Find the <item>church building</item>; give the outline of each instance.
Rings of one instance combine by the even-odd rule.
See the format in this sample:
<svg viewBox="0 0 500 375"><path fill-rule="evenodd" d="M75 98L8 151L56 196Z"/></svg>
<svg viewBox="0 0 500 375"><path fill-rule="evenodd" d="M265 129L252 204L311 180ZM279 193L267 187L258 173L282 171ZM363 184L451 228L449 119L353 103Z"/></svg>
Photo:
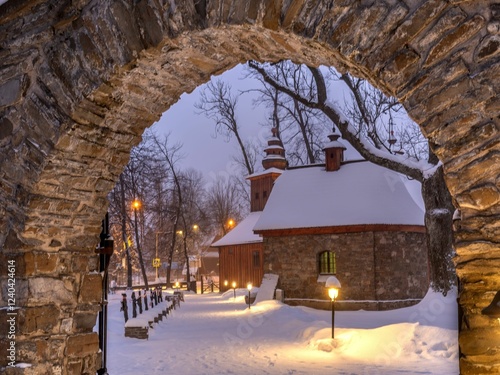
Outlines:
<svg viewBox="0 0 500 375"><path fill-rule="evenodd" d="M344 309L387 309L407 306L417 303L423 298L429 287L429 272L423 204L419 188L419 184L398 173L363 160L344 161L345 146L338 140L339 133L331 134L329 142L324 146L325 163L287 169L282 145L275 132L269 143L263 163L265 171L247 177L251 180L252 212L241 224L240 232L235 232L238 227L212 246L219 246L221 275L236 271L236 264L222 263L223 253L232 249L234 259L238 256L238 246L260 246L261 273L273 273L279 276L278 288L283 289L286 303L329 309L329 299L324 285L328 276L335 275L342 284L337 306ZM252 264L256 269L258 263L255 257ZM276 160L280 163L268 162Z"/></svg>

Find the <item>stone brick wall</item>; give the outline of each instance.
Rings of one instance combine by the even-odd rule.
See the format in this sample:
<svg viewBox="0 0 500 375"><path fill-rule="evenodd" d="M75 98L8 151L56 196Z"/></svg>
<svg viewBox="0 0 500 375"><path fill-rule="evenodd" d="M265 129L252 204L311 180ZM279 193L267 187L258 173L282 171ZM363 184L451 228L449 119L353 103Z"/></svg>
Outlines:
<svg viewBox="0 0 500 375"><path fill-rule="evenodd" d="M325 250L336 252L336 275L343 286L338 300L371 300L375 301L419 299L423 297L429 288L428 262L425 233L407 233L388 231L321 235L299 235L284 237L264 237L264 271L279 274L279 288L284 290L286 299L310 299L329 300L327 291L324 287L324 282L318 282L318 254ZM370 309L408 305L408 302L394 302L390 304L376 304L355 305L345 304L345 309L370 306ZM329 304L323 304L328 308Z"/></svg>
<svg viewBox="0 0 500 375"><path fill-rule="evenodd" d="M500 69L500 7L497 0L460 1L432 0L335 1L327 0L230 0L114 1L10 0L0 6L0 244L2 259L18 259L16 292L23 309L52 306L57 319L18 337L19 353L34 364L31 373L70 373L91 367L92 357L46 357L44 351L32 356L35 340L53 347L50 353L65 353L70 337L89 331L88 322L98 307L81 296L82 289L95 282L84 277L95 269L93 252L107 205L106 198L145 128L158 119L184 92L189 92L212 76L248 60L273 61L288 59L312 65L331 65L364 78L401 101L429 139L433 150L443 163L448 186L463 215L456 237L457 270L462 286L460 300L464 313L461 337L461 370L465 375L492 368L500 345L483 340L485 330L493 336L500 335L500 328L480 313L500 287L499 262L500 186L499 105ZM58 288L56 302L48 302L46 286L53 282ZM3 268L0 273L1 305L5 305L6 277Z"/></svg>

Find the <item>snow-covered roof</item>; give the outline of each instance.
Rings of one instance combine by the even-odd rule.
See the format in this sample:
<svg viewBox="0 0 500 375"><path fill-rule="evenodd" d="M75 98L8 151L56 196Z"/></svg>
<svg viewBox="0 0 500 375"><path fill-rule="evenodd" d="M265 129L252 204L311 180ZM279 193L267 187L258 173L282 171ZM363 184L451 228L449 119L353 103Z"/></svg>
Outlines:
<svg viewBox="0 0 500 375"><path fill-rule="evenodd" d="M253 230L266 230L372 224L411 225L424 225L424 208L421 196L407 187L408 180L405 176L367 161L343 164L339 170L334 172L326 172L324 166L318 166L286 170L276 181L264 210Z"/></svg>
<svg viewBox="0 0 500 375"><path fill-rule="evenodd" d="M265 151L270 150L284 150L284 148L282 146L278 145L271 145L267 147L266 146Z"/></svg>
<svg viewBox="0 0 500 375"><path fill-rule="evenodd" d="M273 173L281 174L285 171L283 170L278 168L272 167L260 172L257 172L247 176L246 179L250 179L261 176L266 174Z"/></svg>
<svg viewBox="0 0 500 375"><path fill-rule="evenodd" d="M330 141L323 146L323 150L325 150L331 148L339 148L346 149L346 146L342 143L339 141Z"/></svg>
<svg viewBox="0 0 500 375"><path fill-rule="evenodd" d="M270 159L285 159L284 156L275 154L269 154L271 155L266 155L263 159L263 160Z"/></svg>
<svg viewBox="0 0 500 375"><path fill-rule="evenodd" d="M255 243L262 242L262 238L258 235L254 234L253 229L262 212L263 211L258 211L251 213L234 228L232 230L219 240L213 243L211 247L216 247L233 245L251 243Z"/></svg>
<svg viewBox="0 0 500 375"><path fill-rule="evenodd" d="M219 257L219 253L216 251L209 251L202 253L202 255L201 256L205 258L209 258L214 257L212 258L217 258Z"/></svg>

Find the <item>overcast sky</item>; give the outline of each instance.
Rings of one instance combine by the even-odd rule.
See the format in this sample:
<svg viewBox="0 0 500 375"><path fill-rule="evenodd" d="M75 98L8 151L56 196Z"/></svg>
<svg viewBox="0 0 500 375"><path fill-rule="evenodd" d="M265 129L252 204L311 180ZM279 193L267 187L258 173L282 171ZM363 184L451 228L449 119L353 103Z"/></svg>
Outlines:
<svg viewBox="0 0 500 375"><path fill-rule="evenodd" d="M192 167L203 172L206 178L210 179L219 174L230 172L235 168L231 158L239 152L234 138L227 142L219 135L215 139L215 126L213 121L205 117L205 115L196 113L195 103L199 101L201 86L189 94L183 94L178 102L171 107L154 126L155 130L161 133L170 133L171 142L179 142L183 144L182 153L186 156L182 161L182 167ZM270 131L262 126L265 121L266 114L264 109L252 109L252 94L246 94L238 100L238 107L237 119L241 127L242 135L245 139L252 138L257 138L264 148L266 139L270 136ZM249 78L241 79L244 66L240 65L226 72L221 77L229 82L234 90L247 90L258 86L258 81Z"/></svg>

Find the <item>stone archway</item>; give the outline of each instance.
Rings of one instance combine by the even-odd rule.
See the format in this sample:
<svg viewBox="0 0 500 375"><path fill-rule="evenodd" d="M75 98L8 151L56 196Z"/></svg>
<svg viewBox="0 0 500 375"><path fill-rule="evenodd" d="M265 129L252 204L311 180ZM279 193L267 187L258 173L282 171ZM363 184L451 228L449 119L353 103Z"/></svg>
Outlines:
<svg viewBox="0 0 500 375"><path fill-rule="evenodd" d="M130 148L139 142L142 132L180 97L214 75L247 60L276 61L284 58L313 65L331 65L367 79L390 95L398 97L422 128L445 167L447 183L463 215L456 238L457 262L462 288L460 302L464 310L460 342L462 351L461 370L463 374L492 373L499 372L500 326L480 313L500 287L498 268L500 261L500 191L499 102L496 95L500 86L500 4L492 1L409 1L203 0L76 1L38 0L10 0L0 8L0 265L15 260L16 299L21 308L18 312L17 359L34 364L22 373L93 373L96 367L97 337L92 331L99 305L101 282L94 250L106 206L106 197L127 162ZM2 306L7 305L8 278L2 269ZM2 353L8 344L4 339L0 345Z"/></svg>

